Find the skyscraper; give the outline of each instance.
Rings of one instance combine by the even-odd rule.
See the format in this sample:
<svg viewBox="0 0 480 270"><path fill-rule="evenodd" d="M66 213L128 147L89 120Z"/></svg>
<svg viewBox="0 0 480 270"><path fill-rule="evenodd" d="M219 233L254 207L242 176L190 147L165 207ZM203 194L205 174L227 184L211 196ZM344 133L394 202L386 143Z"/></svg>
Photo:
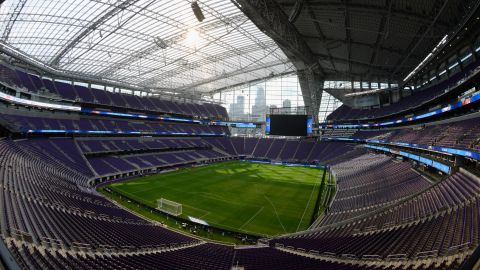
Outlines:
<svg viewBox="0 0 480 270"><path fill-rule="evenodd" d="M229 114L235 118L236 119L240 120L244 117L245 111L244 112L245 104L245 97L243 96L236 96L237 99L235 103L230 104L230 109Z"/></svg>
<svg viewBox="0 0 480 270"><path fill-rule="evenodd" d="M259 85L257 88L256 92L255 103L252 107L252 121L263 121L265 120L266 106L266 100L265 91L264 87Z"/></svg>
<svg viewBox="0 0 480 270"><path fill-rule="evenodd" d="M291 105L292 107L292 103L291 100L287 99L286 99L284 100L283 101L282 112L286 114L289 114L292 110Z"/></svg>

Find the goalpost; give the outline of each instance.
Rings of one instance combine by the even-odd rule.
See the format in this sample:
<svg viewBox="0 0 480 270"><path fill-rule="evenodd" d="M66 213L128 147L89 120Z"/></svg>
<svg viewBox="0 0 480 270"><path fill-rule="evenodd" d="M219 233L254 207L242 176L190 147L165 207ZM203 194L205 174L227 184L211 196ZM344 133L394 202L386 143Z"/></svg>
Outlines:
<svg viewBox="0 0 480 270"><path fill-rule="evenodd" d="M178 216L182 214L182 204L162 198L158 200L157 201L158 205L157 209L163 212L170 214L174 216Z"/></svg>

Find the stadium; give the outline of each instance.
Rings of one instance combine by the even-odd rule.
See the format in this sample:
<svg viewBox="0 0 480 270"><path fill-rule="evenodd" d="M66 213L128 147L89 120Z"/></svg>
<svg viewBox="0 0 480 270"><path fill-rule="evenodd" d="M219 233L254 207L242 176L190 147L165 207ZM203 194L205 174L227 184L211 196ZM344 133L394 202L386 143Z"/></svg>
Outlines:
<svg viewBox="0 0 480 270"><path fill-rule="evenodd" d="M90 269L307 270L387 270L480 269L480 0L247 0L0 0L0 269Z"/></svg>

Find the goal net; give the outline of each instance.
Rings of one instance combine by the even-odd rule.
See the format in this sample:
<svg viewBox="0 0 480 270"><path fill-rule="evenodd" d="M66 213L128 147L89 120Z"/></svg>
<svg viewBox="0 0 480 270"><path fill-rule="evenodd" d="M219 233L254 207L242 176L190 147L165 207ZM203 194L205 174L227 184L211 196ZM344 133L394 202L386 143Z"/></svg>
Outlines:
<svg viewBox="0 0 480 270"><path fill-rule="evenodd" d="M178 216L182 214L182 204L162 198L158 200L157 201L158 205L157 209L163 212L176 216Z"/></svg>

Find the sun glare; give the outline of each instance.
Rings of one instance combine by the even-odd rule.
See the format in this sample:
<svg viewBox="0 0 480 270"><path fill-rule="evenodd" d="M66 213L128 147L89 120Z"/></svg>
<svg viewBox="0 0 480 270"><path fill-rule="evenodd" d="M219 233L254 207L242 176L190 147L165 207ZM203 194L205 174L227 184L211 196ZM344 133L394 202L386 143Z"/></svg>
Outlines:
<svg viewBox="0 0 480 270"><path fill-rule="evenodd" d="M185 45L193 49L197 49L198 46L201 40L201 37L199 31L195 29L191 29L187 31L185 39Z"/></svg>

